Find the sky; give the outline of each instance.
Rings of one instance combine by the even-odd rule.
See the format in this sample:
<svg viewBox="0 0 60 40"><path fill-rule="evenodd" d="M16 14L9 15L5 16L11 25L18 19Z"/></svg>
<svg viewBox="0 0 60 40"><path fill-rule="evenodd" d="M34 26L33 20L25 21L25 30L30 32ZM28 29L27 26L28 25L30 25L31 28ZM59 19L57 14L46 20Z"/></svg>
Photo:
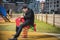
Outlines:
<svg viewBox="0 0 60 40"><path fill-rule="evenodd" d="M42 1L46 1L44 0L36 0L41 2Z"/></svg>

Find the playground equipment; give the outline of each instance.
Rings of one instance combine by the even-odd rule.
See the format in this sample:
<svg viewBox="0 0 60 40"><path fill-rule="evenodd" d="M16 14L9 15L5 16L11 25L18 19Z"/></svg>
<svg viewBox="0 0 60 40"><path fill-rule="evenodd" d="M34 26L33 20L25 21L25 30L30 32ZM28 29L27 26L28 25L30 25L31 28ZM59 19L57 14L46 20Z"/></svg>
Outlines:
<svg viewBox="0 0 60 40"><path fill-rule="evenodd" d="M1 5L0 6L0 15L5 21L6 22L10 22L10 21L7 17L7 13L5 8Z"/></svg>
<svg viewBox="0 0 60 40"><path fill-rule="evenodd" d="M24 27L23 29L22 36L23 38L27 38L28 34L28 30L31 28L32 29L36 32L36 25L35 23L33 27L28 25L29 26ZM24 23L25 22L24 18L22 18L18 17L16 20L16 26L19 27L21 23Z"/></svg>

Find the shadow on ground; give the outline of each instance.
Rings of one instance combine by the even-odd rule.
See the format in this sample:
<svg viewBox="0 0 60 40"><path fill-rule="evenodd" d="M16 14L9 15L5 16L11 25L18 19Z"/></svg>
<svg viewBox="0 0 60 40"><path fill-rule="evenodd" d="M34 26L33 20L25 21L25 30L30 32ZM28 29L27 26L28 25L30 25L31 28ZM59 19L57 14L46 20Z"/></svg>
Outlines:
<svg viewBox="0 0 60 40"><path fill-rule="evenodd" d="M60 40L56 37L51 35L42 34L35 32L37 33L33 32L29 32L28 34L28 38L22 38L22 33L19 37L18 40ZM8 39L14 37L12 35L15 33L13 32L1 32L0 35L0 40L10 40Z"/></svg>

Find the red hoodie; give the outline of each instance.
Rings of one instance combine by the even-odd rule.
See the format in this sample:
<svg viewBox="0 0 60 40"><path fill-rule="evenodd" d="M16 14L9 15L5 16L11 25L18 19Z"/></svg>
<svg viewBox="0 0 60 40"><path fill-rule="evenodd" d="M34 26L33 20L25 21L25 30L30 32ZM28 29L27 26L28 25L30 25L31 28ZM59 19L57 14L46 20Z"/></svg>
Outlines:
<svg viewBox="0 0 60 40"><path fill-rule="evenodd" d="M25 22L24 18L22 18L18 17L16 20L16 26L19 27L21 23L24 23ZM34 24L34 31L36 31L36 24ZM27 26L28 30L30 27L31 26Z"/></svg>
<svg viewBox="0 0 60 40"><path fill-rule="evenodd" d="M19 16L16 20L16 26L19 27L20 26L20 22L21 18Z"/></svg>
<svg viewBox="0 0 60 40"><path fill-rule="evenodd" d="M21 23L25 22L24 18L22 18L18 17L16 20L16 26L18 26L19 27Z"/></svg>

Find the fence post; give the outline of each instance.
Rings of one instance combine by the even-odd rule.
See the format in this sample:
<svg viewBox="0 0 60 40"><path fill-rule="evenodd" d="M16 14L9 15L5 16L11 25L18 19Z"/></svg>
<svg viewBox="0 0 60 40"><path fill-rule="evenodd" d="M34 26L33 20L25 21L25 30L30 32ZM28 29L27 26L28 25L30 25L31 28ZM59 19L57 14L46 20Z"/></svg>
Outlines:
<svg viewBox="0 0 60 40"><path fill-rule="evenodd" d="M53 26L55 26L55 13L53 11Z"/></svg>
<svg viewBox="0 0 60 40"><path fill-rule="evenodd" d="M39 13L38 15L38 21L39 19Z"/></svg>
<svg viewBox="0 0 60 40"><path fill-rule="evenodd" d="M36 13L35 15L35 20L37 20Z"/></svg>
<svg viewBox="0 0 60 40"><path fill-rule="evenodd" d="M36 21L37 19L37 13L36 15Z"/></svg>
<svg viewBox="0 0 60 40"><path fill-rule="evenodd" d="M46 24L48 20L48 16L46 12Z"/></svg>
<svg viewBox="0 0 60 40"><path fill-rule="evenodd" d="M36 21L37 19L37 13L36 15Z"/></svg>
<svg viewBox="0 0 60 40"><path fill-rule="evenodd" d="M43 13L41 13L41 20L43 23Z"/></svg>

